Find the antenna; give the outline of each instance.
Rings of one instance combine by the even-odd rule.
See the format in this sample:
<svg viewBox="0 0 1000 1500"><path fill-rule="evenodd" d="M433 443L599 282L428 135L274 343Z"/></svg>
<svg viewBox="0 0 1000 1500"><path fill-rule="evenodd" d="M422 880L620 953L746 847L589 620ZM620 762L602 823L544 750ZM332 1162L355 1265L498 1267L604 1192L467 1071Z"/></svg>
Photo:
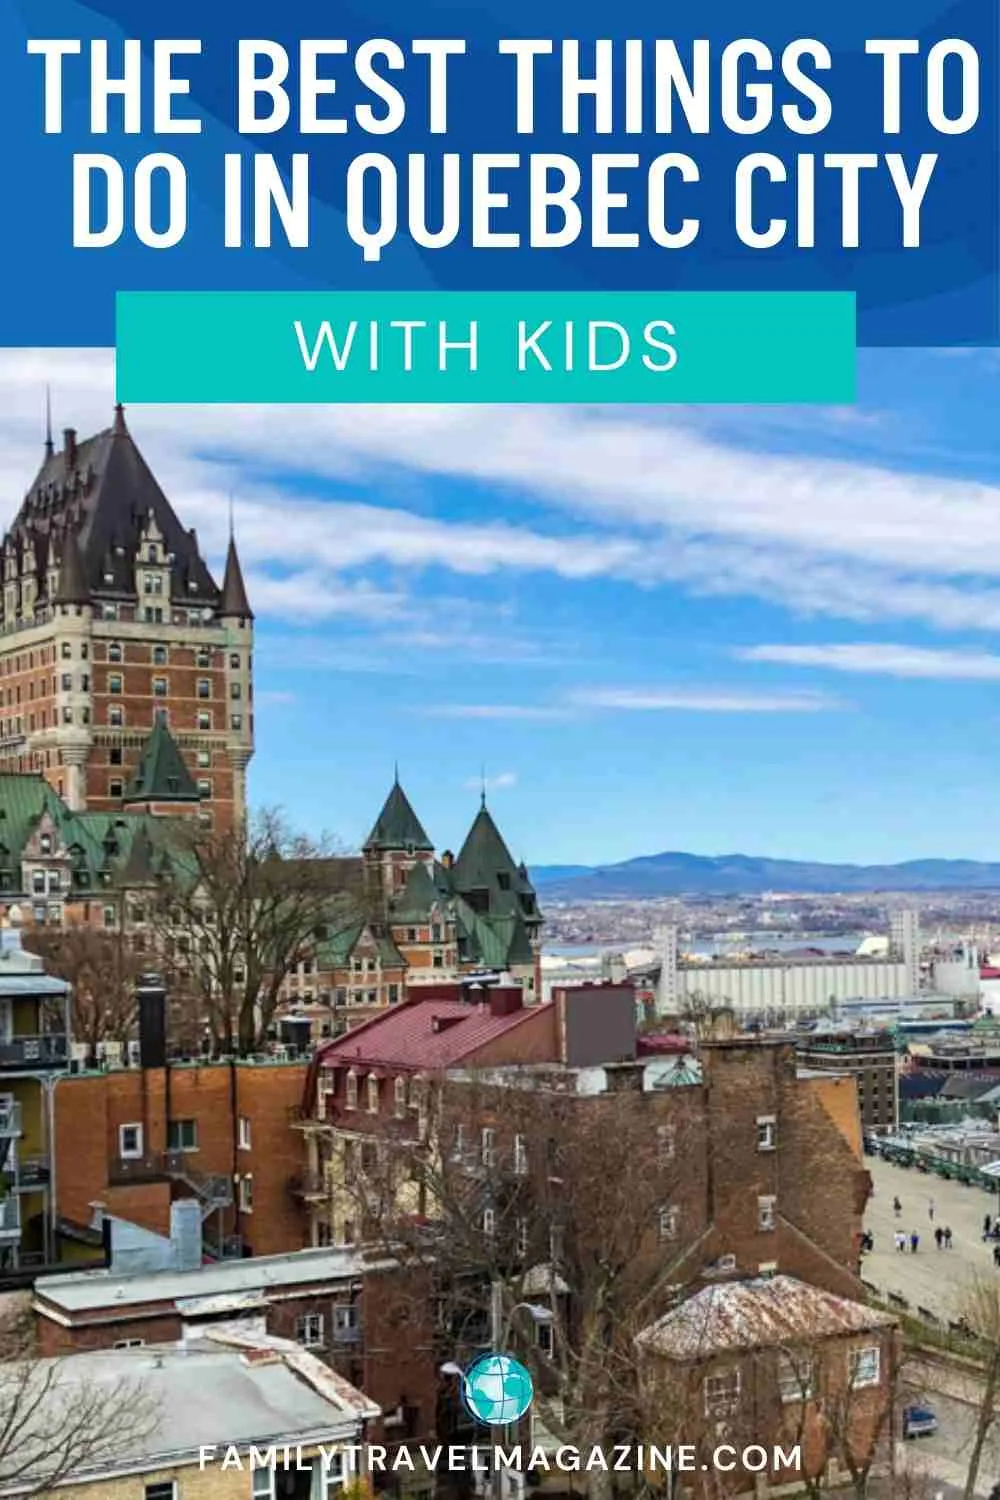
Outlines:
<svg viewBox="0 0 1000 1500"><path fill-rule="evenodd" d="M232 490L228 491L228 506L229 528L229 535L231 541L234 537L234 503Z"/></svg>
<svg viewBox="0 0 1000 1500"><path fill-rule="evenodd" d="M487 783L486 768L484 763L481 767L481 807L485 809L486 803Z"/></svg>
<svg viewBox="0 0 1000 1500"><path fill-rule="evenodd" d="M46 382L45 391L45 453L47 458L52 458L54 450L52 431L51 388L50 384Z"/></svg>

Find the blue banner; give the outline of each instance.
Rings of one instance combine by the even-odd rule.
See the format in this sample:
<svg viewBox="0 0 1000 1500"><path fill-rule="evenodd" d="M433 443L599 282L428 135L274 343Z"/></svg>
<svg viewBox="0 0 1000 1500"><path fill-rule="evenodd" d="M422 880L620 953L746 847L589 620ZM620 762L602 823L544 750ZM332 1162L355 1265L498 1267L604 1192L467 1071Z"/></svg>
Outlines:
<svg viewBox="0 0 1000 1500"><path fill-rule="evenodd" d="M332 7L323 0L241 0L241 4L137 0L0 0L1 116L7 180L0 341L10 345L105 345L114 341L114 295L121 290L500 290L855 291L860 345L950 345L998 341L997 6L978 0L871 0L805 8L788 0L704 0L699 6L508 1L464 7L382 0Z"/></svg>

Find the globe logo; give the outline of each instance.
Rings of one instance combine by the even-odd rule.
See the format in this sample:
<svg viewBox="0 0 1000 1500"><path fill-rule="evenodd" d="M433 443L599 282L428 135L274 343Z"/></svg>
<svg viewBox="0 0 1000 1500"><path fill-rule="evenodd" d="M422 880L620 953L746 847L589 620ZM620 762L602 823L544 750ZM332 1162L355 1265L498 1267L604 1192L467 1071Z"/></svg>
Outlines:
<svg viewBox="0 0 1000 1500"><path fill-rule="evenodd" d="M533 1399L533 1384L529 1371L518 1361L504 1354L490 1353L479 1357L464 1373L462 1387L464 1404L473 1418L486 1425L503 1426L515 1422L527 1412Z"/></svg>

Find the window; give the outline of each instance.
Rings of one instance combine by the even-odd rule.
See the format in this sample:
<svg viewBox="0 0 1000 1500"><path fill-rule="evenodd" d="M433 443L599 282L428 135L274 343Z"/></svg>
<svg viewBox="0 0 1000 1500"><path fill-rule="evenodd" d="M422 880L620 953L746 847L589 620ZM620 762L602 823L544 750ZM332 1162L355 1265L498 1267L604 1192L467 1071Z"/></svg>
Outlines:
<svg viewBox="0 0 1000 1500"><path fill-rule="evenodd" d="M121 767L123 764L123 752L122 747L114 746L109 749L109 765Z"/></svg>
<svg viewBox="0 0 1000 1500"><path fill-rule="evenodd" d="M657 1142L657 1158L659 1163L662 1164L674 1160L676 1143L676 1135L674 1127L670 1125L662 1125L657 1128L656 1138Z"/></svg>
<svg viewBox="0 0 1000 1500"><path fill-rule="evenodd" d="M482 1128L481 1137L481 1162L484 1167L491 1168L495 1165L495 1133L493 1128Z"/></svg>
<svg viewBox="0 0 1000 1500"><path fill-rule="evenodd" d="M239 670L241 664L239 652L230 652L229 663L231 670Z"/></svg>
<svg viewBox="0 0 1000 1500"><path fill-rule="evenodd" d="M274 1466L255 1468L251 1473L251 1492L252 1500L275 1500L276 1492L276 1471Z"/></svg>
<svg viewBox="0 0 1000 1500"><path fill-rule="evenodd" d="M196 656L196 666L200 668L206 668L210 666L211 654L209 648L202 646L197 649Z"/></svg>
<svg viewBox="0 0 1000 1500"><path fill-rule="evenodd" d="M485 1237L491 1237L495 1234L496 1222L495 1211L491 1206L483 1210L482 1223L482 1232Z"/></svg>
<svg viewBox="0 0 1000 1500"><path fill-rule="evenodd" d="M405 1115L407 1104L407 1082L405 1077L400 1076L395 1079L395 1112L398 1118Z"/></svg>
<svg viewBox="0 0 1000 1500"><path fill-rule="evenodd" d="M121 695L122 691L122 678L120 674L110 674L108 681L108 689L111 694Z"/></svg>
<svg viewBox="0 0 1000 1500"><path fill-rule="evenodd" d="M326 1457L313 1460L312 1500L328 1500L345 1488L346 1478L342 1454L334 1453Z"/></svg>
<svg viewBox="0 0 1000 1500"><path fill-rule="evenodd" d="M876 1346L851 1350L849 1358L850 1386L854 1388L878 1385L880 1380L880 1349Z"/></svg>
<svg viewBox="0 0 1000 1500"><path fill-rule="evenodd" d="M167 1135L167 1150L172 1151L194 1151L198 1149L197 1132L197 1121L193 1119L168 1120Z"/></svg>
<svg viewBox="0 0 1000 1500"><path fill-rule="evenodd" d="M667 1206L659 1208L658 1215L658 1232L660 1241L671 1241L677 1239L679 1214L677 1208L673 1206Z"/></svg>
<svg viewBox="0 0 1000 1500"><path fill-rule="evenodd" d="M765 1232L773 1231L775 1227L776 1201L775 1196L758 1196L758 1230Z"/></svg>
<svg viewBox="0 0 1000 1500"><path fill-rule="evenodd" d="M252 1135L251 1122L249 1118L241 1115L238 1120L238 1149L250 1151L252 1148Z"/></svg>
<svg viewBox="0 0 1000 1500"><path fill-rule="evenodd" d="M162 575L158 573L152 574L146 573L143 579L143 587L144 593L158 596L163 593L163 582Z"/></svg>
<svg viewBox="0 0 1000 1500"><path fill-rule="evenodd" d="M73 679L71 673L66 672L61 675L61 687L62 691L71 691Z"/></svg>
<svg viewBox="0 0 1000 1500"><path fill-rule="evenodd" d="M115 906L105 906L103 910L103 924L105 928L115 928L117 924L117 915Z"/></svg>
<svg viewBox="0 0 1000 1500"><path fill-rule="evenodd" d="M367 1107L369 1112L374 1114L379 1112L379 1082L377 1078L374 1074L369 1074L367 1081Z"/></svg>
<svg viewBox="0 0 1000 1500"><path fill-rule="evenodd" d="M704 1380L705 1410L706 1416L730 1414L738 1405L740 1396L740 1373L737 1369L709 1374Z"/></svg>
<svg viewBox="0 0 1000 1500"><path fill-rule="evenodd" d="M141 1123L130 1123L119 1126L119 1155L124 1159L133 1159L140 1158L143 1153L143 1128Z"/></svg>
<svg viewBox="0 0 1000 1500"><path fill-rule="evenodd" d="M805 1355L780 1354L778 1366L778 1385L782 1402L791 1403L808 1401L813 1396L814 1376L814 1361Z"/></svg>
<svg viewBox="0 0 1000 1500"><path fill-rule="evenodd" d="M176 1492L176 1486L174 1481L161 1481L144 1486L144 1500L174 1500ZM138 1339L137 1344L141 1345L142 1341Z"/></svg>
<svg viewBox="0 0 1000 1500"><path fill-rule="evenodd" d="M152 652L152 664L158 666L163 666L167 665L168 657L168 651L166 645L161 644L153 645Z"/></svg>
<svg viewBox="0 0 1000 1500"><path fill-rule="evenodd" d="M235 701L240 700L242 695L241 690L241 684L238 682L232 682L230 685L230 698Z"/></svg>
<svg viewBox="0 0 1000 1500"><path fill-rule="evenodd" d="M243 1213L253 1213L253 1176L249 1173L243 1175L239 1180L239 1210Z"/></svg>
<svg viewBox="0 0 1000 1500"><path fill-rule="evenodd" d="M67 641L63 641L61 644L61 655L63 659L70 659L72 655L72 650L71 643Z"/></svg>
<svg viewBox="0 0 1000 1500"><path fill-rule="evenodd" d="M45 872L42 870L34 870L32 880L33 891L38 894L45 894Z"/></svg>
<svg viewBox="0 0 1000 1500"><path fill-rule="evenodd" d="M109 796L113 798L118 798L122 797L124 788L122 780L117 778L109 781Z"/></svg>
<svg viewBox="0 0 1000 1500"><path fill-rule="evenodd" d="M231 728L237 731L242 729L242 716L239 714L232 714L230 720Z"/></svg>
<svg viewBox="0 0 1000 1500"><path fill-rule="evenodd" d="M200 778L197 783L199 793L203 798L210 799L212 795L212 782L208 779Z"/></svg>
<svg viewBox="0 0 1000 1500"><path fill-rule="evenodd" d="M358 1105L358 1079L356 1073L352 1070L348 1072L346 1079L346 1092L345 1103L347 1109L357 1109Z"/></svg>
<svg viewBox="0 0 1000 1500"><path fill-rule="evenodd" d="M197 685L197 696L201 699L209 699L211 696L211 683L209 679L199 679Z"/></svg>
<svg viewBox="0 0 1000 1500"><path fill-rule="evenodd" d="M122 727L124 723L124 713L121 706L113 705L108 708L108 724L112 727Z"/></svg>
<svg viewBox="0 0 1000 1500"><path fill-rule="evenodd" d="M196 762L198 768L203 769L211 766L211 751L202 749L197 751Z"/></svg>
<svg viewBox="0 0 1000 1500"><path fill-rule="evenodd" d="M312 1347L323 1346L324 1320L322 1313L311 1312L298 1317L296 1327L296 1338L298 1342L306 1347Z"/></svg>
<svg viewBox="0 0 1000 1500"><path fill-rule="evenodd" d="M167 678L158 676L153 678L153 695L162 698L167 696L168 690Z"/></svg>
<svg viewBox="0 0 1000 1500"><path fill-rule="evenodd" d="M212 717L210 712L204 711L199 711L197 718L197 726L199 730L208 731L212 730Z"/></svg>
<svg viewBox="0 0 1000 1500"><path fill-rule="evenodd" d="M130 1338L117 1341L111 1346L115 1349L125 1349L145 1347L145 1340L141 1338ZM147 1487L147 1493L149 1488L157 1488L157 1486Z"/></svg>
<svg viewBox="0 0 1000 1500"><path fill-rule="evenodd" d="M776 1121L774 1116L759 1116L756 1123L757 1127L757 1149L760 1152L776 1150Z"/></svg>
<svg viewBox="0 0 1000 1500"><path fill-rule="evenodd" d="M513 1168L516 1175L526 1175L528 1170L527 1151L523 1135L516 1134L514 1138L513 1155Z"/></svg>

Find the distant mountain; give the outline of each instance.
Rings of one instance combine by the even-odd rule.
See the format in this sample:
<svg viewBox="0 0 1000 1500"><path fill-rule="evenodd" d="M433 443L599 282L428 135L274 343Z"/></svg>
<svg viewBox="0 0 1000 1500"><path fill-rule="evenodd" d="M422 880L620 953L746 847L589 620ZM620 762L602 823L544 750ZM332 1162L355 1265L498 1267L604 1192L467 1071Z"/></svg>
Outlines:
<svg viewBox="0 0 1000 1500"><path fill-rule="evenodd" d="M604 866L532 866L531 876L548 900L638 899L687 894L737 895L758 893L770 890L807 893L983 889L1000 889L1000 863L935 859L914 860L898 864L870 866L773 859L735 854L711 857L675 852L665 852Z"/></svg>

